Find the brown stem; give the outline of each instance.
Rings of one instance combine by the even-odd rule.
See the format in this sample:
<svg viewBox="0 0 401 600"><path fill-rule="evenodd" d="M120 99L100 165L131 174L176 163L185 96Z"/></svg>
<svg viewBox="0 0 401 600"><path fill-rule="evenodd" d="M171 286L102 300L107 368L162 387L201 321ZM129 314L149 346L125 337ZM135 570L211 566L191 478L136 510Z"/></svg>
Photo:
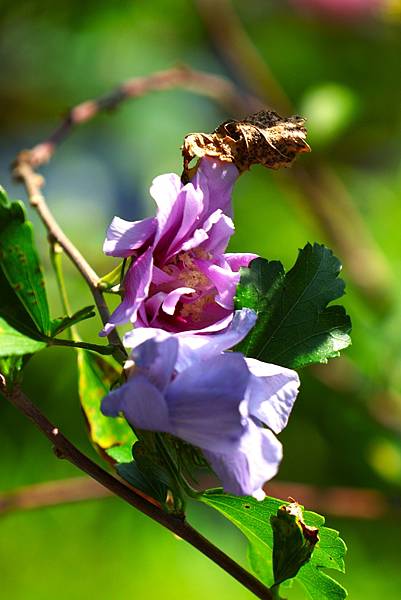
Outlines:
<svg viewBox="0 0 401 600"><path fill-rule="evenodd" d="M11 392L6 386L4 380L0 378L0 390L6 398L22 413L31 420L50 441L53 445L57 455L69 461L80 470L88 475L108 490L158 523L189 543L218 565L261 600L272 600L272 593L258 580L205 538L182 518L165 512L161 509L148 501L104 470L76 448L40 411L16 385Z"/></svg>
<svg viewBox="0 0 401 600"><path fill-rule="evenodd" d="M102 293L98 287L99 277L86 260L60 227L49 209L43 194L41 190L44 184L44 180L42 176L36 173L31 163L29 151L24 151L19 156L14 165L13 173L16 178L24 183L31 206L36 210L48 232L51 243L57 242L66 253L82 275L88 284L96 304L102 321L104 325L109 321L110 315ZM116 349L116 357L123 361L126 355L118 335L116 331L111 331L108 336L109 341Z"/></svg>
<svg viewBox="0 0 401 600"><path fill-rule="evenodd" d="M172 89L179 87L198 94L206 96L216 101L234 116L246 110L261 108L261 103L255 98L246 94L240 94L235 85L222 77L191 69L184 64L143 77L138 77L127 81L108 94L100 98L86 101L71 109L63 121L47 139L28 150L22 151L17 157L15 165L17 177L21 164L28 163L34 170L50 161L58 145L68 137L74 127L87 122L101 112L114 110L126 100L143 96L151 92Z"/></svg>

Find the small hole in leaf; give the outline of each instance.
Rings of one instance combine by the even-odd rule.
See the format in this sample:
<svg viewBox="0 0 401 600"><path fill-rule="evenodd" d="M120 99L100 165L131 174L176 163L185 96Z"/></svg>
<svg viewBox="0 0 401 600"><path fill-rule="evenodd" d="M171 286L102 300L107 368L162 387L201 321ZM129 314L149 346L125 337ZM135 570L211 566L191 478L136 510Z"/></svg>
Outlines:
<svg viewBox="0 0 401 600"><path fill-rule="evenodd" d="M248 504L244 504L244 508L246 509L250 509L252 507Z"/></svg>

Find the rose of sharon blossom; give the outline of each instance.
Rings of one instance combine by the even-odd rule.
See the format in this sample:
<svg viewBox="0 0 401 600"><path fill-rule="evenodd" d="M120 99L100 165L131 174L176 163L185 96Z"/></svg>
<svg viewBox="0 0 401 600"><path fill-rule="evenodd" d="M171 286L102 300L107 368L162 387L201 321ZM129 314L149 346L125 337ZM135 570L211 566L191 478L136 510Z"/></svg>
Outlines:
<svg viewBox="0 0 401 600"><path fill-rule="evenodd" d="M201 162L196 175L190 183L183 185L176 174L158 176L153 182L150 192L156 202L158 208L156 216L132 223L115 216L108 230L104 248L105 254L126 258L130 257L132 261L123 284L124 297L101 334L105 335L117 325L130 321L138 327L156 327L172 332L210 328L215 331L225 329L232 318L234 293L239 280L239 269L255 258L255 254L224 254L225 249L234 230L231 214L231 191L238 174L236 166L205 157Z"/></svg>
<svg viewBox="0 0 401 600"><path fill-rule="evenodd" d="M170 433L200 448L227 492L239 495L252 495L261 500L264 496L262 485L275 475L282 457L282 446L275 436L285 427L298 391L299 379L295 371L247 358L239 353L221 351L240 341L255 323L255 313L247 308L236 313L231 324L226 331L217 336L171 334L161 330L141 330L152 336L135 347L131 356L135 365L127 382L103 399L102 411L105 415L116 416L122 413L134 428ZM139 338L130 336L131 341L137 343Z"/></svg>

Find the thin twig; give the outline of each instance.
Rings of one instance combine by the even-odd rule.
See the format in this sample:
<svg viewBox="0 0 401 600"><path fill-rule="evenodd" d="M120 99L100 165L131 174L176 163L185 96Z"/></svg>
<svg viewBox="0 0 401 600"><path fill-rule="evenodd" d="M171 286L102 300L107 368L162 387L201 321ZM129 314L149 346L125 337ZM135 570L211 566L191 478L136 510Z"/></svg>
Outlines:
<svg viewBox="0 0 401 600"><path fill-rule="evenodd" d="M52 242L56 241L66 253L82 275L88 284L91 291L100 315L102 321L104 325L108 323L110 315L101 290L98 287L100 278L75 246L62 230L49 209L41 189L44 184L44 180L42 176L36 173L29 160L29 151L25 151L19 155L14 165L13 173L16 178L24 183L31 206L36 210L47 230ZM126 356L117 332L113 329L108 336L109 341L116 349L116 358L123 362ZM23 158L26 154L27 158Z"/></svg>
<svg viewBox="0 0 401 600"><path fill-rule="evenodd" d="M12 391L7 388L4 380L0 376L0 392L23 414L30 419L49 440L53 445L57 455L67 460L111 492L193 546L218 565L261 600L272 600L272 593L262 583L199 533L180 516L169 514L148 501L104 470L76 448L40 411L16 385Z"/></svg>
<svg viewBox="0 0 401 600"><path fill-rule="evenodd" d="M106 95L96 99L86 101L71 109L63 121L47 139L28 150L22 151L17 157L15 164L18 173L20 166L25 163L36 169L49 161L52 157L58 145L68 137L74 127L85 123L92 119L101 112L114 110L126 100L141 97L151 92L180 88L211 98L223 106L226 111L234 116L246 110L260 109L262 103L254 97L245 93L241 94L235 85L222 77L189 68L184 64L143 77L139 77L128 80Z"/></svg>
<svg viewBox="0 0 401 600"><path fill-rule="evenodd" d="M364 519L375 519L384 517L390 513L394 516L401 514L401 499L390 499L378 490L353 488L340 486L327 488L293 482L271 481L266 486L266 494L285 500L289 497L293 497L301 504L314 511L321 511L328 515ZM86 501L104 499L113 497L110 491L89 477L84 476L29 485L10 491L0 493L0 516L14 511L38 509L45 507L55 506ZM206 485L206 481L201 481L202 488Z"/></svg>

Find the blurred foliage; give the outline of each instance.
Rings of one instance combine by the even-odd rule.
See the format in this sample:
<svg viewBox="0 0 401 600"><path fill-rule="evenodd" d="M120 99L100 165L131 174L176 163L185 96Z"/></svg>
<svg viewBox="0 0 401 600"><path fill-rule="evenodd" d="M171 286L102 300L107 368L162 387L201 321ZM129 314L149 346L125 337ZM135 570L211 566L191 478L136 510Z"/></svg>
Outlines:
<svg viewBox="0 0 401 600"><path fill-rule="evenodd" d="M302 3L256 0L233 2L246 31L299 113L309 117L313 152L299 162L330 163L350 192L354 205L390 266L392 304L384 311L375 311L357 291L348 274L346 256L342 275L347 283L346 307L353 320L353 346L344 358L303 374L303 387L289 425L281 437L286 451L279 479L323 485L373 487L392 496L399 509L401 494L401 241L399 226L401 219L401 85L398 74L401 43L399 12L390 9L347 21L303 10ZM22 197L23 191L10 181L8 166L18 150L32 145L48 135L68 108L90 97L101 95L127 78L148 74L179 62L231 77L244 87L240 77L212 43L192 1L173 0L96 2L0 0L1 126L0 181L13 197ZM0 520L1 593L16 600L48 600L56 593L61 600L90 594L100 600L117 597L121 588L125 597L203 598L209 593L224 600L250 598L250 594L196 552L116 499L82 505L11 515ZM65 142L44 172L47 181L46 194L57 217L100 274L116 266L100 252L106 227L113 214L132 220L151 214L154 207L147 191L152 178L160 173L180 170L180 145L185 133L210 130L229 115L206 99L178 90L143 97L79 129ZM256 167L236 184L234 197L237 232L230 249L259 253L270 260L279 259L288 269L306 242L329 243L326 236L293 184L289 173L273 173ZM348 546L347 574L340 579L353 597L398 599L401 580L399 565L400 511L389 520L367 522L327 517L327 525L340 530ZM87 452L96 457L89 445L79 405L75 353L56 347L37 354L28 365L25 388L49 416ZM0 403L1 489L77 474L72 467L54 457L47 442L7 404ZM244 542L223 520L201 508L194 508L192 518L204 532L236 557L244 557ZM90 295L72 267L64 261L73 310L91 303ZM62 314L46 251L45 234L39 225L35 231L42 248L51 314ZM79 324L80 336L96 343L100 323L94 319ZM295 590L291 598L303 598L302 592ZM372 562L372 547L378 549Z"/></svg>

